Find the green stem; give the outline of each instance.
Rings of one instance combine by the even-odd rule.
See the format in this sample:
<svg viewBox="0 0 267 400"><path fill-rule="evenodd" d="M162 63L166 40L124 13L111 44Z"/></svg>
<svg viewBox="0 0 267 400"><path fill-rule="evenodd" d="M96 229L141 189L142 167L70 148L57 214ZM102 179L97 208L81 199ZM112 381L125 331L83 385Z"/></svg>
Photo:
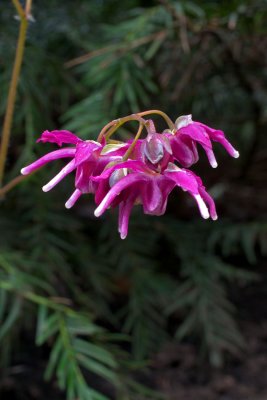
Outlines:
<svg viewBox="0 0 267 400"><path fill-rule="evenodd" d="M20 17L20 28L19 33L14 64L12 74L9 90L7 102L7 106L3 124L2 137L0 151L0 188L2 185L4 174L4 170L7 156L7 152L10 138L10 134L12 125L17 88L24 53L27 29L28 25L28 20L27 18L30 12L31 5L31 1L27 1L24 11L18 0L12 0L13 3Z"/></svg>
<svg viewBox="0 0 267 400"><path fill-rule="evenodd" d="M164 119L171 130L175 130L175 126L171 119L169 118L167 114L159 110L150 110L146 111L130 115L110 122L105 126L104 126L99 135L97 139L100 143L104 136L107 139L113 135L118 128L127 122L132 120L136 120L140 122L142 121L145 124L146 121L142 118L141 117L146 115L155 114L159 115Z"/></svg>
<svg viewBox="0 0 267 400"><path fill-rule="evenodd" d="M12 0L13 4L17 11L21 19L25 18L25 14L24 10L19 1L20 0Z"/></svg>
<svg viewBox="0 0 267 400"><path fill-rule="evenodd" d="M123 157L123 161L126 161L130 156L136 144L136 143L140 136L144 127L144 124L142 123L140 123L138 131L133 141Z"/></svg>
<svg viewBox="0 0 267 400"><path fill-rule="evenodd" d="M26 292L21 291L14 287L12 283L8 281L1 280L0 283L0 288L1 288L7 291L13 292L25 299L39 305L42 305L54 310L57 311L61 312L67 315L75 315L75 311L74 311L70 308L59 303L54 302L45 297L41 296L29 291L24 291Z"/></svg>
<svg viewBox="0 0 267 400"><path fill-rule="evenodd" d="M168 116L167 114L159 110L147 110L149 111L140 112L142 113L137 113L137 115L142 116L153 114L157 114L161 116L164 119L171 130L175 129L175 125L172 121Z"/></svg>
<svg viewBox="0 0 267 400"><path fill-rule="evenodd" d="M146 120L145 120L138 114L132 114L116 120L114 120L110 122L105 126L104 126L99 135L97 139L100 143L104 136L108 140L115 132L121 126L127 122L132 121L138 121L144 125L146 124Z"/></svg>

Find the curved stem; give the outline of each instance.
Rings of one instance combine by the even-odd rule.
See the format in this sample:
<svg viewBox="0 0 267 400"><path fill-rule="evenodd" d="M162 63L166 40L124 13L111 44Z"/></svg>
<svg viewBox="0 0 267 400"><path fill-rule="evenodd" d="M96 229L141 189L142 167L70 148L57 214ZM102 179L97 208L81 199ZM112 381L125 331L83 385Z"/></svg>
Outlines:
<svg viewBox="0 0 267 400"><path fill-rule="evenodd" d="M99 135L97 139L100 143L104 136L107 140L108 139L113 135L118 128L124 124L129 121L133 121L135 120L140 122L141 123L146 124L146 120L142 118L139 114L132 114L110 122L108 124L104 126Z"/></svg>
<svg viewBox="0 0 267 400"><path fill-rule="evenodd" d="M136 143L140 136L144 127L144 124L141 122L140 122L138 131L133 141L128 149L124 155L122 160L125 161L129 158L136 144Z"/></svg>
<svg viewBox="0 0 267 400"><path fill-rule="evenodd" d="M17 87L21 69L25 46L26 36L28 24L28 20L27 18L31 8L31 0L27 0L26 5L24 10L18 0L12 0L13 3L20 17L21 22L20 23L19 35L17 45L15 59L12 74L8 95L6 111L4 119L1 144L0 151L0 186L1 188L4 175L4 170L6 161L12 123L13 119L14 112L15 98L16 100Z"/></svg>
<svg viewBox="0 0 267 400"><path fill-rule="evenodd" d="M131 120L136 120L140 121L142 120L145 125L145 120L139 117L141 117L146 115L155 114L159 115L164 119L171 130L175 130L175 126L171 119L169 118L167 114L159 110L150 110L146 111L130 115L110 122L106 125L104 126L99 135L97 139L100 143L104 136L107 139L121 126L125 123Z"/></svg>
<svg viewBox="0 0 267 400"><path fill-rule="evenodd" d="M100 132L100 134L98 136L97 141L100 142L101 142L104 136L105 136L105 132L111 127L119 123L120 120L118 119L116 120L114 120L105 125Z"/></svg>
<svg viewBox="0 0 267 400"><path fill-rule="evenodd" d="M140 136L145 125L146 124L141 121L139 124L139 128L137 133L133 141L124 155L122 159L122 161L126 161L129 157L136 144L136 143ZM112 161L106 165L105 170L113 166L114 165L116 165L118 161Z"/></svg>
<svg viewBox="0 0 267 400"><path fill-rule="evenodd" d="M175 125L174 124L167 114L159 110L147 110L149 111L140 112L142 113L137 113L137 115L143 116L152 114L156 114L160 115L164 119L171 130L175 129Z"/></svg>

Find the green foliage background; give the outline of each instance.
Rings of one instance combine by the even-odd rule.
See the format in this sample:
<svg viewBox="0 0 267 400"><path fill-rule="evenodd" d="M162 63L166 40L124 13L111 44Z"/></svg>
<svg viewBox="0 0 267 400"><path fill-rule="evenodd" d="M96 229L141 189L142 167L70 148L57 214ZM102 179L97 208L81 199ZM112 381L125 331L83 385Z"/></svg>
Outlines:
<svg viewBox="0 0 267 400"><path fill-rule="evenodd" d="M64 210L64 204L72 190L73 176L67 179L51 192L44 194L40 189L60 167L59 162L48 166L20 184L0 202L0 349L1 377L5 376L32 341L46 349L39 362L45 365L44 379L55 379L67 398L85 400L153 398L155 394L137 381L135 371L147 369L149 359L169 340L191 340L199 349L200 357L208 358L212 366L222 366L225 354L236 354L245 344L239 329L239 314L229 296L231 290L242 292L241 287L258 278L253 269L258 259L266 256L266 141L267 96L266 37L267 4L266 0L246 1L114 1L83 0L72 2L33 0L34 22L30 25L18 93L6 174L6 182L18 175L21 168L51 148L47 145L37 145L36 140L44 129L68 128L84 138L96 138L100 130L109 120L145 109L162 109L174 119L179 115L192 113L195 119L224 130L241 154L240 161L233 160L217 147L219 169L211 171L204 155L195 170L203 179L218 205L219 219L216 223L200 220L197 210L186 195L178 192L173 194L166 216L160 218L144 217L137 207L130 223L130 232L126 241L121 241L117 233L116 212L111 211L98 221L93 216L94 205L91 198L85 196L72 211ZM1 36L0 41L0 117L4 115L18 29L11 1L4 0L0 5ZM121 130L122 138L131 137L133 130Z"/></svg>

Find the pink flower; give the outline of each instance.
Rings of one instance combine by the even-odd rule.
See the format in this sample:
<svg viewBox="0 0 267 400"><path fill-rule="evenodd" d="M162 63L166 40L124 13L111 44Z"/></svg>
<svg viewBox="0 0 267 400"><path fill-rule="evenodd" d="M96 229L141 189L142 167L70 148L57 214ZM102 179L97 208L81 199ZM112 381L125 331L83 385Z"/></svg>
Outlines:
<svg viewBox="0 0 267 400"><path fill-rule="evenodd" d="M40 139L38 141L55 143L62 147L63 143L75 145L75 147L70 147L50 152L21 170L21 174L25 175L29 174L43 166L51 161L63 158L71 158L71 160L54 178L43 187L43 191L46 192L53 188L65 177L73 171L76 170L75 184L75 190L69 199L66 203L66 208L71 208L83 193L94 193L95 191L96 183L91 181L90 177L101 173L110 162L121 159L121 153L123 153L122 146L118 146L114 145L110 148L104 148L104 144L101 144L92 140L83 141L69 131L56 131L51 132L47 131L43 132ZM103 151L103 156L100 155Z"/></svg>
<svg viewBox="0 0 267 400"><path fill-rule="evenodd" d="M206 152L209 162L213 168L217 168L217 162L212 149L212 141L220 143L232 157L237 158L239 157L239 153L234 148L225 137L223 132L220 130L216 130L205 125L199 122L193 122L191 114L186 116L182 116L177 119L175 123L177 130L173 132L166 131L165 135L169 138L171 145L174 158L182 165L186 167L190 166L198 161L198 153L196 144L200 144Z"/></svg>
<svg viewBox="0 0 267 400"><path fill-rule="evenodd" d="M205 190L203 185L201 179L186 169L181 169L172 163L169 163L167 167L163 172L159 173L147 167L143 162L130 160L113 166L105 170L100 176L91 178L99 183L96 193L96 203L99 204L95 212L95 216L100 216L110 207L115 207L119 205L119 231L122 239L126 238L128 231L128 226L130 214L134 204L138 203L143 205L143 210L145 214L156 215L161 215L165 213L168 197L171 191L177 186L188 192L197 202L200 212L203 218L207 218L211 215L212 219L217 219L214 202ZM210 213L205 203L209 205Z"/></svg>
<svg viewBox="0 0 267 400"><path fill-rule="evenodd" d="M67 175L75 170L75 189L65 205L67 208L71 208L83 193L94 193L96 206L95 216L99 217L109 208L119 207L119 230L122 240L127 236L129 219L134 204L141 204L145 214L160 216L165 213L169 195L176 186L189 193L195 200L203 218L217 219L215 204L213 200L206 190L201 179L190 170L178 167L174 161L178 161L183 167L188 167L198 161L198 154L197 143L203 147L212 166L216 168L217 164L212 147L212 141L221 143L232 157L238 157L238 153L227 140L222 131L213 129L199 122L192 121L191 115L179 117L176 121L174 131L165 131L161 134L157 132L152 120L145 120L138 115L126 116L124 121L135 120L139 121L139 127L135 139L123 143L118 142L106 143L105 134L108 139L115 130L117 121L112 121L104 127L100 133L99 138L104 137L101 143L91 140L83 141L71 132L65 130L45 131L37 141L55 143L60 147L64 144L71 145L49 153L22 169L22 174L26 175L45 165L51 161L63 158L71 159L58 174L42 188L45 192L51 190ZM148 132L146 139L138 139L144 127ZM168 125L173 126L170 120Z"/></svg>

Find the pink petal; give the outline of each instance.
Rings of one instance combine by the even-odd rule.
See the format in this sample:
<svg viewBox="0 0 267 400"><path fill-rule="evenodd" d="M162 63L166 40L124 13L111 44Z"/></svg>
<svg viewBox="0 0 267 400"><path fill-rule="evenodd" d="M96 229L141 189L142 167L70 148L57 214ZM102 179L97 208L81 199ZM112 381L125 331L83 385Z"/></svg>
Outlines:
<svg viewBox="0 0 267 400"><path fill-rule="evenodd" d="M204 186L203 186L199 188L199 192L204 201L208 204L209 212L212 219L213 220L217 220L218 218L214 201L211 196L207 193Z"/></svg>
<svg viewBox="0 0 267 400"><path fill-rule="evenodd" d="M212 148L212 144L209 135L207 134L205 129L199 124L194 122L178 130L176 134L179 137L180 134L181 138L186 137L190 138L194 141L198 142L202 146L206 153L209 161L212 167L216 168L218 164L215 158Z"/></svg>
<svg viewBox="0 0 267 400"><path fill-rule="evenodd" d="M131 200L131 198L127 200L120 203L119 210L119 231L121 239L125 239L127 237L128 231L128 227L130 214L134 204L135 199L133 197Z"/></svg>
<svg viewBox="0 0 267 400"><path fill-rule="evenodd" d="M69 149L62 149L51 152L45 155L26 167L22 168L21 173L24 175L30 174L30 173L43 166L51 161L58 159L70 157L74 157L76 149L71 149L67 148Z"/></svg>
<svg viewBox="0 0 267 400"><path fill-rule="evenodd" d="M203 181L196 175L190 171L183 170L176 172L165 172L164 175L175 181L177 185L181 187L182 189L187 191L193 196L196 201L198 205L199 210L203 218L207 219L210 216L209 211L204 201L205 199L210 205L210 199L206 195L207 193L205 192L205 198L201 195L199 183Z"/></svg>
<svg viewBox="0 0 267 400"><path fill-rule="evenodd" d="M192 194L194 194L194 195L198 194L198 183L195 177L191 173L191 172L184 169L180 169L179 171L177 167L177 170L172 171L168 169L164 171L164 176L170 179L175 182L177 186L180 186L183 190L188 191Z"/></svg>
<svg viewBox="0 0 267 400"><path fill-rule="evenodd" d="M95 161L90 161L92 162L84 162L77 166L77 163L76 165L75 186L77 188L83 193L90 193L91 191L91 176L93 171L95 167ZM76 159L75 162L76 164Z"/></svg>
<svg viewBox="0 0 267 400"><path fill-rule="evenodd" d="M36 141L39 142L46 142L55 143L59 145L61 147L63 143L70 144L75 144L75 145L82 140L80 139L75 135L71 132L66 130L57 130L49 131L47 130L42 133L41 137Z"/></svg>
<svg viewBox="0 0 267 400"><path fill-rule="evenodd" d="M155 215L155 214L160 206L161 206L163 201L162 196L161 190L159 189L157 179L153 179L148 180L142 189L142 198L143 208L145 213Z"/></svg>
<svg viewBox="0 0 267 400"><path fill-rule="evenodd" d="M174 188L175 186L175 182L172 181L168 179L169 180L164 179L160 179L158 183L162 195L162 199L161 203L157 209L154 213L154 215L158 215L159 216L164 214L166 210L167 205L168 197L170 193Z"/></svg>
<svg viewBox="0 0 267 400"><path fill-rule="evenodd" d="M108 179L104 179L106 180L101 180L98 182L96 182L97 188L95 192L95 201L96 205L99 205L105 197L109 191L110 190L109 181ZM93 177L92 178L93 180Z"/></svg>
<svg viewBox="0 0 267 400"><path fill-rule="evenodd" d="M140 161L127 160L129 161L120 162L104 170L101 174L102 175L92 177L92 180L97 181L98 181L109 178L112 173L116 170L124 168L131 169L136 172L146 172L150 170Z"/></svg>
<svg viewBox="0 0 267 400"><path fill-rule="evenodd" d="M72 207L73 207L73 206L82 194L82 192L78 189L76 189L71 196L67 201L65 204L65 207L68 209Z"/></svg>
<svg viewBox="0 0 267 400"><path fill-rule="evenodd" d="M123 178L119 181L111 188L102 201L95 211L94 213L96 217L98 217L104 213L107 208L109 208L111 204L118 195L120 195L123 190L135 183L147 180L147 176L143 174L133 173L132 173Z"/></svg>
<svg viewBox="0 0 267 400"><path fill-rule="evenodd" d="M43 186L42 190L45 192L47 192L49 191L55 186L66 176L73 171L76 167L75 161L74 159L68 163L53 179L44 186Z"/></svg>
<svg viewBox="0 0 267 400"><path fill-rule="evenodd" d="M198 154L197 149L195 144L191 139L187 139L181 135L177 135L179 136L173 136L170 140L174 158L183 166L186 167L190 167L190 166L198 161Z"/></svg>
<svg viewBox="0 0 267 400"><path fill-rule="evenodd" d="M201 214L204 219L208 219L210 215L207 207L204 201L200 195L201 194L197 194L193 196L197 202L199 209Z"/></svg>
<svg viewBox="0 0 267 400"><path fill-rule="evenodd" d="M93 153L97 150L101 150L102 146L98 143L93 141L82 141L77 144L75 157L76 165L78 165L84 162L89 161L91 160L94 155Z"/></svg>
<svg viewBox="0 0 267 400"><path fill-rule="evenodd" d="M224 132L220 130L216 130L207 126L203 124L198 122L197 124L199 124L202 128L206 130L207 133L213 141L220 143L232 157L237 158L239 157L239 153L230 143L225 137Z"/></svg>
<svg viewBox="0 0 267 400"><path fill-rule="evenodd" d="M191 171L190 172L190 173L196 180L198 184L198 190L201 197L207 204L208 206L210 215L213 220L215 220L218 218L214 201L210 195L207 192L200 177L195 174Z"/></svg>

